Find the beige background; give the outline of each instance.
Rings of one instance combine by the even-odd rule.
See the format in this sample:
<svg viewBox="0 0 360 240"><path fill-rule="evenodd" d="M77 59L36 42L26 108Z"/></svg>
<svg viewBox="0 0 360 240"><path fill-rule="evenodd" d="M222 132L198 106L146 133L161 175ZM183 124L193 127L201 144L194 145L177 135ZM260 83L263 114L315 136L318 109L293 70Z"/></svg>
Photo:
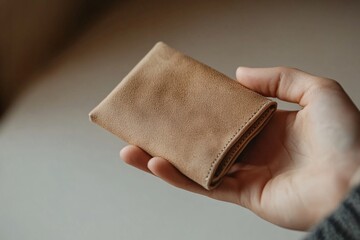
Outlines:
<svg viewBox="0 0 360 240"><path fill-rule="evenodd" d="M104 8L114 1L112 0L50 0L0 0L0 28L1 32L0 37L0 117L11 101L22 89L26 88L30 76L39 69L46 67L49 60L67 45L70 44L77 35L81 34L83 28L93 20Z"/></svg>
<svg viewBox="0 0 360 240"><path fill-rule="evenodd" d="M341 83L357 105L360 106L359 88L360 62L359 4L346 1L326 1L322 3L313 1L221 1L156 1L133 1L114 6L55 59L52 64L34 77L35 83L15 103L7 113L0 126L0 239L225 239L298 239L304 234L279 228L260 219L248 211L237 206L212 200L173 188L155 178L127 166L119 160L118 153L124 143L88 121L88 112L114 88L123 77L157 41L161 40L232 77L237 66L270 66L285 65L300 68L312 73L336 79ZM295 107L282 103L279 107L290 108Z"/></svg>

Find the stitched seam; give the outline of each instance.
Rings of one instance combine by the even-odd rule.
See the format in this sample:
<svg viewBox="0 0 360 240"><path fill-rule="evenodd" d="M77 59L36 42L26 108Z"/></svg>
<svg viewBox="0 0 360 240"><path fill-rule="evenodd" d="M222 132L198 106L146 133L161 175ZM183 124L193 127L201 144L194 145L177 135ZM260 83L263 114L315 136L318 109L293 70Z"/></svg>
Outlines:
<svg viewBox="0 0 360 240"><path fill-rule="evenodd" d="M209 176L215 165L215 164L219 159L219 158L221 155L223 153L230 143L234 138L244 127L248 122L252 120L254 116L258 113L259 110L263 108L264 105L268 103L269 102L266 102L260 106L250 117L247 121L240 126L230 138L225 145L220 151L217 155L216 157L211 164L207 174L205 178L205 182L209 177Z"/></svg>
<svg viewBox="0 0 360 240"><path fill-rule="evenodd" d="M247 138L250 135L254 132L266 117L269 116L270 112L270 109L267 109L259 119L257 119L257 122L247 131L245 135L243 135L241 141L240 141L237 143L236 144L229 153L228 156L227 160L220 165L226 166L233 158L235 153L238 151L242 144ZM223 166L222 170L224 168Z"/></svg>

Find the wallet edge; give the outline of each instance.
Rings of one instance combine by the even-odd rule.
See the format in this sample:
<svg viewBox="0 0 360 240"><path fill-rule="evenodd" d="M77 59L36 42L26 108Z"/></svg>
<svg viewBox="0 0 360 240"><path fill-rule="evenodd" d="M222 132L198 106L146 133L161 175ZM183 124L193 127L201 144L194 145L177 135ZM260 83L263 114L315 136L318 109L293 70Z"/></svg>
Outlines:
<svg viewBox="0 0 360 240"><path fill-rule="evenodd" d="M238 155L233 158L236 159L246 147L251 140L260 133L263 128L265 127L267 122L271 119L277 108L277 102L267 99L249 118L246 122L241 125L229 139L226 143L224 147L220 150L216 157L212 162L202 185L208 190L215 188L221 183L223 177L219 178L221 179L214 184L213 183L213 179L217 169L220 165L222 161L224 156L236 145L236 140L237 142L243 133L240 132L248 127L251 127L251 123L257 120L268 110L273 107L273 109L266 119L261 122L261 126L256 129L256 133L251 137L247 141L242 148L236 155ZM228 164L232 165L231 160Z"/></svg>

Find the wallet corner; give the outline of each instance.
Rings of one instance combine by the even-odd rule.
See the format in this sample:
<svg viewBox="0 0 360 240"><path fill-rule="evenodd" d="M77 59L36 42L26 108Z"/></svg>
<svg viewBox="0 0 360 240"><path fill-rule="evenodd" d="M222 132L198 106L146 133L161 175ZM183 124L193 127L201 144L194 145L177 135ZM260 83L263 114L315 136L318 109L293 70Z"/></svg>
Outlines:
<svg viewBox="0 0 360 240"><path fill-rule="evenodd" d="M88 115L89 121L95 123L96 123L97 118L98 116L94 110L92 110Z"/></svg>

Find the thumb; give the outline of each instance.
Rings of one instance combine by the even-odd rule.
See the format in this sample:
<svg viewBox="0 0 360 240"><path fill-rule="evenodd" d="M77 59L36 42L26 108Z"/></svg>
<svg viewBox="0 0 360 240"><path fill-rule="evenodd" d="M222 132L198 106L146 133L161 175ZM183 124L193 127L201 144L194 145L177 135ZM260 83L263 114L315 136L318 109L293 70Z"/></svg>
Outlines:
<svg viewBox="0 0 360 240"><path fill-rule="evenodd" d="M269 97L275 97L281 100L296 103L302 106L304 106L308 104L310 100L312 90L317 89L317 87L321 85L325 79L317 77L296 69L283 67L265 68L255 68L239 67L236 72L237 81L246 87L263 95Z"/></svg>

